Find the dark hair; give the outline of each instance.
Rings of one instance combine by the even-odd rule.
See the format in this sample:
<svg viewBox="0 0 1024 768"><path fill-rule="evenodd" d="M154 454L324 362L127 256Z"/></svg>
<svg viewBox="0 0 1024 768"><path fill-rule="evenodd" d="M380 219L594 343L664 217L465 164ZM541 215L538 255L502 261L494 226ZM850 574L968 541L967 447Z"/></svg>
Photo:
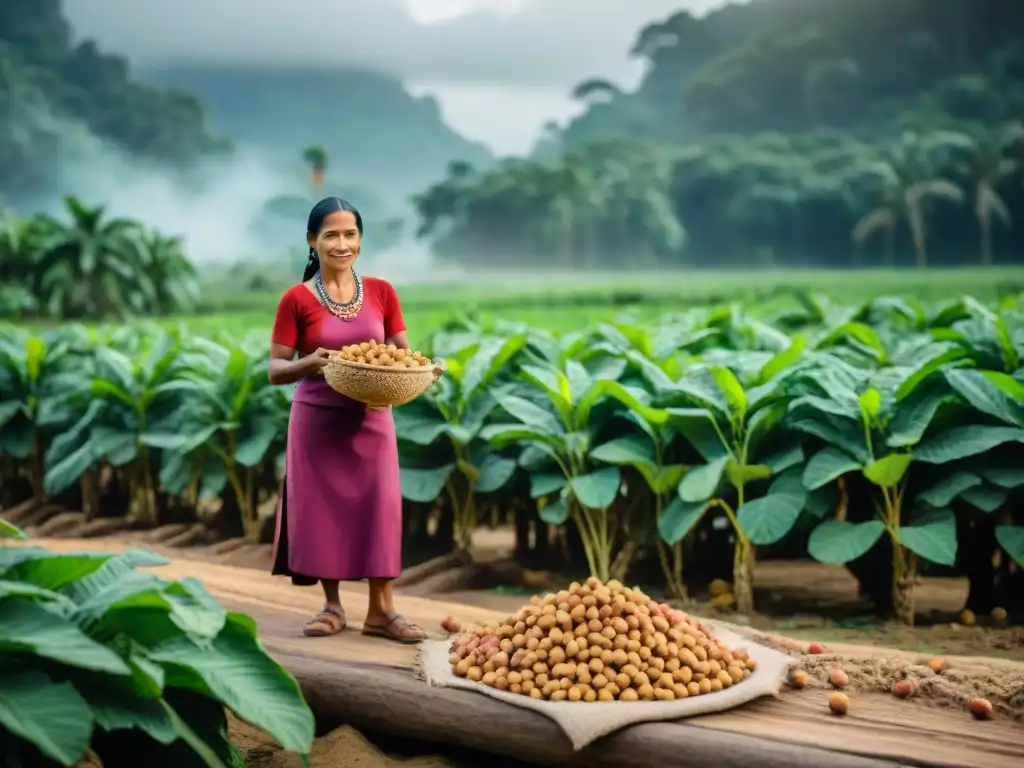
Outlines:
<svg viewBox="0 0 1024 768"><path fill-rule="evenodd" d="M310 211L307 222L307 234L317 235L321 230L324 220L333 213L341 211L353 213L359 234L363 235L363 221L360 213L350 202L338 197L328 197L319 201ZM318 255L314 247L310 247L307 264L302 277L302 282L308 281L318 272L320 267Z"/></svg>

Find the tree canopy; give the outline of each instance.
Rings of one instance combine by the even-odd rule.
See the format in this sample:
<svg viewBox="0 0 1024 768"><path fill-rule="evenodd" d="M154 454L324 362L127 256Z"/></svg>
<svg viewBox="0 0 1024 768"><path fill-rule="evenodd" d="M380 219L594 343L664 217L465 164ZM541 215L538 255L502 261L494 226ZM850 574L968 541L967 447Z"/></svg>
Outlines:
<svg viewBox="0 0 1024 768"><path fill-rule="evenodd" d="M191 94L157 89L131 78L126 59L100 51L91 39L76 43L58 0L5 0L0 6L0 137L0 198L22 198L55 190L59 178L62 148L72 141L75 130L88 133L134 155L174 165L186 164L202 156L228 151L231 142L208 131L204 105Z"/></svg>
<svg viewBox="0 0 1024 768"><path fill-rule="evenodd" d="M684 11L641 29L629 54L648 61L648 73L636 91L624 91L599 78L582 81L571 94L586 104L583 113L559 130L548 126L535 154L488 169L460 169L416 196L421 235L432 238L439 256L484 266L510 257L536 264L551 263L554 254L564 266L618 266L624 258L634 265L804 265L993 263L1017 260L1024 242L1012 212L1024 210L1024 131L1024 17L1002 0L833 0L755 0L697 17Z"/></svg>

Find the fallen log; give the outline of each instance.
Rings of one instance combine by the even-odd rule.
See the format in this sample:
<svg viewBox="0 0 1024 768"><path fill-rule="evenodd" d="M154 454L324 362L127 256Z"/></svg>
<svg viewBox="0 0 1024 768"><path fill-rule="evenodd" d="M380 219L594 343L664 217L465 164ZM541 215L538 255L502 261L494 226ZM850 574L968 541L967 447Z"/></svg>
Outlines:
<svg viewBox="0 0 1024 768"><path fill-rule="evenodd" d="M5 520L15 525L21 526L23 521L28 517L28 515L40 506L37 500L33 499L28 499L12 507L4 509L0 515Z"/></svg>
<svg viewBox="0 0 1024 768"><path fill-rule="evenodd" d="M24 529L41 526L52 518L61 513L67 511L63 506L51 503L36 507L22 518L20 522L15 523Z"/></svg>
<svg viewBox="0 0 1024 768"><path fill-rule="evenodd" d="M41 538L78 538L76 530L86 520L83 512L62 511L38 526L36 535Z"/></svg>
<svg viewBox="0 0 1024 768"><path fill-rule="evenodd" d="M128 528L129 524L127 517L97 517L84 523L76 531L75 536L79 538L86 539L98 538L112 535L123 531Z"/></svg>
<svg viewBox="0 0 1024 768"><path fill-rule="evenodd" d="M221 556L226 555L235 551L246 545L253 543L251 540L245 537L234 537L215 543L209 547L209 554L216 556Z"/></svg>
<svg viewBox="0 0 1024 768"><path fill-rule="evenodd" d="M777 742L676 722L635 725L603 738L581 750L574 751L567 737L554 722L538 713L466 691L428 686L407 670L379 665L333 664L279 651L274 656L296 677L317 720L318 732L323 733L346 724L361 730L458 746L518 759L543 766L661 768L665 766L735 768L894 768L900 763L850 755L821 748Z"/></svg>
<svg viewBox="0 0 1024 768"><path fill-rule="evenodd" d="M471 555L462 549L431 559L412 567L405 569L399 577L394 582L394 587L407 587L420 583L425 579L439 573L465 565L471 562Z"/></svg>
<svg viewBox="0 0 1024 768"><path fill-rule="evenodd" d="M207 529L202 523L195 523L185 530L174 536L164 539L159 543L169 548L185 548L200 545L206 543Z"/></svg>

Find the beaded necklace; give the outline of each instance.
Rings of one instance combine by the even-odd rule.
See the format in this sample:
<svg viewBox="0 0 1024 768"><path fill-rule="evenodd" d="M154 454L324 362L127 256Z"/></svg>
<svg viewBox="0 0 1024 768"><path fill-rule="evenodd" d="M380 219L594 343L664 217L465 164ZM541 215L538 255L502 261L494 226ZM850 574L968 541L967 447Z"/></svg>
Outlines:
<svg viewBox="0 0 1024 768"><path fill-rule="evenodd" d="M355 285L355 295L351 301L344 303L337 302L331 298L325 286L320 271L315 275L314 286L317 296L321 303L329 312L343 320L354 320L360 311L363 298L363 285L362 280L353 269L352 273Z"/></svg>

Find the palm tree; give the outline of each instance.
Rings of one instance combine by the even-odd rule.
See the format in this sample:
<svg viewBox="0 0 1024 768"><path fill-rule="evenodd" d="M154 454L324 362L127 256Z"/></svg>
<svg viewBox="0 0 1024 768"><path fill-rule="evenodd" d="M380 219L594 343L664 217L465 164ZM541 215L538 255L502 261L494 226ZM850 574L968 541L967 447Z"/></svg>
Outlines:
<svg viewBox="0 0 1024 768"><path fill-rule="evenodd" d="M599 78L592 78L582 82L575 87L572 93L572 98L577 101L592 103L597 100L606 101L610 101L620 94L620 89L614 84L607 79Z"/></svg>
<svg viewBox="0 0 1024 768"><path fill-rule="evenodd" d="M328 152L321 146L316 145L306 148L302 153L303 158L310 167L310 184L315 196L323 189L325 180L325 174L328 162Z"/></svg>
<svg viewBox="0 0 1024 768"><path fill-rule="evenodd" d="M173 236L169 237L156 232L146 232L141 238L145 269L153 285L155 296L154 311L162 313L184 313L194 308L199 298L199 289L198 276L194 266L185 255L183 238Z"/></svg>
<svg viewBox="0 0 1024 768"><path fill-rule="evenodd" d="M970 154L966 161L957 165L957 169L972 183L973 213L978 223L981 237L981 264L987 266L993 264L992 241L993 220L997 219L1008 229L1012 224L1012 218L1008 206L998 191L999 183L1016 173L1021 166L1021 159L1011 156L1010 151L1024 143L1024 124L1012 123L999 130L977 137L964 135L963 144Z"/></svg>
<svg viewBox="0 0 1024 768"><path fill-rule="evenodd" d="M852 239L859 245L879 231L885 232L887 239L887 264L893 266L895 230L900 221L906 220L911 231L917 266L924 269L927 265L926 222L924 212L924 204L930 200L943 200L961 204L965 192L950 180L935 176L934 153L940 149L948 149L960 143L956 135L940 132L926 135L904 134L889 150L884 157L873 162L863 169L880 183L879 204L856 223L851 232Z"/></svg>
<svg viewBox="0 0 1024 768"><path fill-rule="evenodd" d="M71 221L66 223L48 216L40 217L40 248L42 253L35 273L34 290L52 315L64 317L98 317L109 315L123 316L129 309L141 312L150 309L156 295L151 276L146 272L140 224L132 220L106 217L104 207L87 207L73 197L65 197L65 205Z"/></svg>
<svg viewBox="0 0 1024 768"><path fill-rule="evenodd" d="M24 314L37 310L37 303L30 288L38 251L33 239L37 229L32 220L22 220L7 212L0 221L0 317L17 318Z"/></svg>

